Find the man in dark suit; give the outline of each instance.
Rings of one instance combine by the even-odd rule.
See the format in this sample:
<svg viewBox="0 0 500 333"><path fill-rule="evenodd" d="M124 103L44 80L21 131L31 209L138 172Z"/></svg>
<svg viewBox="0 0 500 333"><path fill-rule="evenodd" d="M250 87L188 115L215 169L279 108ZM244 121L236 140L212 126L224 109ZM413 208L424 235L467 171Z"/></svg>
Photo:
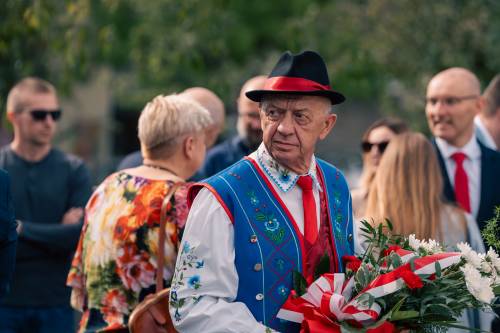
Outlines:
<svg viewBox="0 0 500 333"><path fill-rule="evenodd" d="M484 101L480 93L480 82L472 72L463 68L450 68L439 73L432 78L427 87L426 100L426 115L430 129L435 138L433 141L437 152L444 181L444 194L447 199L458 204L466 211L473 215L481 228L494 214L495 207L500 205L500 153L486 147L477 140L474 129L474 118L484 106ZM492 325L492 332L500 332L500 323L496 319Z"/></svg>
<svg viewBox="0 0 500 333"><path fill-rule="evenodd" d="M14 269L17 237L16 224L14 217L14 212L10 187L10 179L8 173L1 169L0 170L0 299L6 295L9 289L9 283Z"/></svg>
<svg viewBox="0 0 500 333"><path fill-rule="evenodd" d="M485 222L494 215L494 207L500 205L500 153L487 148L478 142L474 130L474 118L484 106L484 101L481 96L479 80L473 73L463 68L450 68L439 73L432 78L427 87L426 106L426 114L429 126L435 138L434 142L437 150L444 181L444 194L447 199L458 204L465 210L473 215L481 228L483 227Z"/></svg>

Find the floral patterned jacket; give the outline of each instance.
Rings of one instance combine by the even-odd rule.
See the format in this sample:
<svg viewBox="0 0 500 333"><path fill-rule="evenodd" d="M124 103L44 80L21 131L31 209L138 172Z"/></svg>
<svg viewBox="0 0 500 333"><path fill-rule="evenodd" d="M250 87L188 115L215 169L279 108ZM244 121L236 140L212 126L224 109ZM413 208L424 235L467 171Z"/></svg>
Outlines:
<svg viewBox="0 0 500 333"><path fill-rule="evenodd" d="M66 284L72 288L71 302L73 307L83 312L79 332L98 332L126 327L130 313L145 296L155 291L155 282L161 205L164 197L174 183L170 181L152 180L119 172L109 176L95 191L87 204L85 211L85 221ZM184 226L188 210L186 202L187 183L178 189L172 198L167 210L164 278L166 286L170 284L175 264L180 230Z"/></svg>

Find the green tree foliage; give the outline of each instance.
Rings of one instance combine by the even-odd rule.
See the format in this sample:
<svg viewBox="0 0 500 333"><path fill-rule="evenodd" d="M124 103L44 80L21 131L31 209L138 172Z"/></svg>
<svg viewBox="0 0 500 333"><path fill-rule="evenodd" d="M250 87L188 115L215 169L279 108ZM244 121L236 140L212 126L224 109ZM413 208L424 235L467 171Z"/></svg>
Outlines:
<svg viewBox="0 0 500 333"><path fill-rule="evenodd" d="M28 75L40 75L54 82L60 88L69 89L74 82L88 78L97 66L110 66L116 74L115 94L120 103L141 105L155 94L182 90L189 86L200 85L212 88L229 101L235 96L241 82L252 75L268 72L279 54L287 49L297 52L304 49L316 49L323 55L330 69L332 85L353 98L373 100L382 103L387 112L403 111L412 119L412 110L421 110L425 84L433 73L449 66L465 66L476 72L485 84L500 69L500 3L493 0L444 0L440 1L342 0L285 0L263 1L219 0L158 0L152 1L112 0L5 0L0 2L0 95L4 99L10 86L21 77Z"/></svg>

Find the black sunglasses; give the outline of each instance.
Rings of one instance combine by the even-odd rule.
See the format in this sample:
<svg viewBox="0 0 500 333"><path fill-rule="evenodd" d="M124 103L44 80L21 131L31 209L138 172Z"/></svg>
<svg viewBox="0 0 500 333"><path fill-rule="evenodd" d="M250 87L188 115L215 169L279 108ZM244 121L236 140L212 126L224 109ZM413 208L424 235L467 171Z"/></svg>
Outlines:
<svg viewBox="0 0 500 333"><path fill-rule="evenodd" d="M33 120L38 121L45 121L46 117L49 115L51 116L53 121L57 121L60 119L62 111L60 109L52 110L47 110L38 109L34 110L30 110L30 113Z"/></svg>
<svg viewBox="0 0 500 333"><path fill-rule="evenodd" d="M376 146L380 153L384 153L384 152L387 147L389 143L389 141L385 141L378 143L372 143L365 141L363 141L361 145L362 150L365 154L366 153L370 152L373 146Z"/></svg>

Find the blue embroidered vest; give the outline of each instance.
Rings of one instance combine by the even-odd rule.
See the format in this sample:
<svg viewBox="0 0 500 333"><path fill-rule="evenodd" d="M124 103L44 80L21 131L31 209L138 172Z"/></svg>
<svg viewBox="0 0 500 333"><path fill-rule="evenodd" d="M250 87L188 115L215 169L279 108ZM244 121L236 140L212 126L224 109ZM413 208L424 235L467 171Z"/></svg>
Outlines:
<svg viewBox="0 0 500 333"><path fill-rule="evenodd" d="M295 269L301 272L305 264L303 253L304 249L302 235L296 226L293 218L277 196L262 171L249 159L244 159L206 180L206 183L193 186L188 196L191 203L202 185L211 190L225 209L233 223L234 229L235 264L239 279L238 292L235 302L244 302L257 320L270 327L281 332L299 332L299 325L277 319L276 315L293 288L292 273ZM333 166L317 158L318 174L326 188L326 199L333 247L336 255L337 267L342 267L341 259L342 255L352 255L354 247L351 203L349 190L343 175Z"/></svg>

